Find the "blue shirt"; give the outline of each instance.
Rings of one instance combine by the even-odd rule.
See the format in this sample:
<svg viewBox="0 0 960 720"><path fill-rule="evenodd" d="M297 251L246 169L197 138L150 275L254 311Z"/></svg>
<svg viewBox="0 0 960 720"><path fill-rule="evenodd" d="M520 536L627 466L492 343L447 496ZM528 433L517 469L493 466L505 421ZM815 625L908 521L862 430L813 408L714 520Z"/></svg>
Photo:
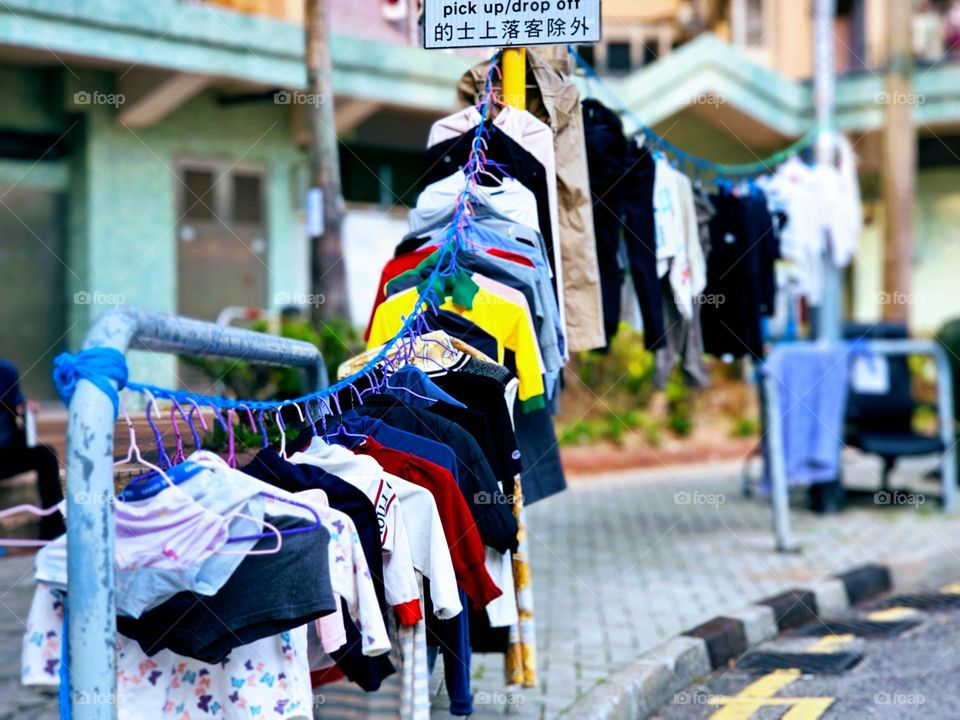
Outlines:
<svg viewBox="0 0 960 720"><path fill-rule="evenodd" d="M388 377L383 392L401 400L411 406L423 409L429 409L436 401L442 401L460 408L467 408L463 403L449 395L437 385L420 368L410 365L405 365Z"/></svg>
<svg viewBox="0 0 960 720"><path fill-rule="evenodd" d="M328 437L332 441L348 447L354 445L359 438L352 438L346 433L372 437L385 446L415 455L446 469L459 481L455 453L448 445L405 431L395 428L378 418L362 416L351 410L343 415L340 427L347 432L336 432Z"/></svg>

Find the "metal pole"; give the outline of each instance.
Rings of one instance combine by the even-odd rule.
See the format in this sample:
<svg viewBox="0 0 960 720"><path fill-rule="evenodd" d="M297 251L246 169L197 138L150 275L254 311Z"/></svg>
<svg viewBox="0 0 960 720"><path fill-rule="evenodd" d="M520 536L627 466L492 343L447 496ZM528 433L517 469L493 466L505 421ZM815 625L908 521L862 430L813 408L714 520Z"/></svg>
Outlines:
<svg viewBox="0 0 960 720"><path fill-rule="evenodd" d="M836 0L816 0L814 23L815 46L814 51L814 75L816 120L820 130L816 150L816 163L823 164L834 162L835 147L833 141L835 130L835 87L836 83L834 25L836 10ZM842 281L840 269L832 262L829 245L824 256L824 295L817 316L817 337L822 340L839 340L842 335Z"/></svg>
<svg viewBox="0 0 960 720"><path fill-rule="evenodd" d="M326 0L306 0L306 61L310 96L311 158L311 185L307 202L308 220L312 251L312 286L315 296L324 300L313 304L312 313L314 321L319 323L336 317L347 318L349 314L345 267L343 262L342 237L343 205L338 140L336 134L332 64L329 47L330 29L329 5Z"/></svg>
<svg viewBox="0 0 960 720"><path fill-rule="evenodd" d="M503 50L501 64L502 76L502 99L504 103L521 110L526 108L526 48L509 48Z"/></svg>
<svg viewBox="0 0 960 720"><path fill-rule="evenodd" d="M111 400L90 382L81 379L69 407L66 474L68 581L68 672L72 717L78 720L109 720L116 717L116 663L115 652L116 630L113 500L113 449L114 409ZM84 348L106 346L125 352L135 329L135 321L124 315L112 312L103 316L93 326L85 339Z"/></svg>
<svg viewBox="0 0 960 720"><path fill-rule="evenodd" d="M766 436L771 496L774 514L773 519L777 552L795 552L800 549L792 533L789 503L788 479L786 473L782 433L782 418L780 412L779 390L776 378L765 372L762 379L767 413L766 423L767 429Z"/></svg>
<svg viewBox="0 0 960 720"><path fill-rule="evenodd" d="M113 462L114 411L112 401L89 381L80 380L69 408L67 443L68 664L72 716L77 720L110 720L116 717L116 618L114 558L115 554ZM132 346L159 352L175 352L244 359L251 362L306 367L319 385L325 384L326 370L321 353L313 344L126 307L105 313L93 324L84 341L84 348L111 347L124 353Z"/></svg>

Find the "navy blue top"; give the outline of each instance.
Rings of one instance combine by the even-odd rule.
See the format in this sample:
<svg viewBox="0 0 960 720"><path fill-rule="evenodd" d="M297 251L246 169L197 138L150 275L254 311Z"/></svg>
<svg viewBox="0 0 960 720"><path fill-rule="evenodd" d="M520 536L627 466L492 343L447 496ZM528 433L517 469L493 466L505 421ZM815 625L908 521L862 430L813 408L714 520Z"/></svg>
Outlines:
<svg viewBox="0 0 960 720"><path fill-rule="evenodd" d="M23 434L17 423L17 409L25 400L19 388L19 374L17 369L12 363L0 359L0 449L7 448L19 444L23 444Z"/></svg>

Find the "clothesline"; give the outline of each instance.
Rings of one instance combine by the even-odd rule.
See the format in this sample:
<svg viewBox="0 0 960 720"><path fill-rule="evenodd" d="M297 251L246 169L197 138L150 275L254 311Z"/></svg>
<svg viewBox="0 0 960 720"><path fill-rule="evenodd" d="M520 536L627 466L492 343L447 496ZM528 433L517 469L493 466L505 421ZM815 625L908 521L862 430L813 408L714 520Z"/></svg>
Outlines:
<svg viewBox="0 0 960 720"><path fill-rule="evenodd" d="M711 172L721 177L727 176L740 177L765 173L814 144L822 129L821 125L816 125L791 145L769 156L750 163L734 164L717 163L691 154L680 149L658 134L643 122L621 102L614 91L576 50L571 44L568 48L572 56L588 78L595 81L607 94L618 113L630 119L644 136L650 141L653 148L663 151L674 157L679 163L692 166L696 172Z"/></svg>
<svg viewBox="0 0 960 720"><path fill-rule="evenodd" d="M326 401L351 386L377 368L406 337L416 334L418 319L426 307L439 307L443 300L437 294L438 281L457 273L457 253L465 241L465 229L477 185L477 177L484 169L485 155L482 149L493 96L493 78L499 71L500 50L491 59L486 80L485 94L478 108L483 120L476 128L468 163L464 170L466 184L457 199L449 230L440 244L438 260L433 271L422 287L416 305L401 327L361 369L323 389L303 396L278 402L230 398L171 389L127 380L126 362L123 354L110 348L92 348L75 354L63 353L55 359L53 378L58 393L68 406L78 379L83 378L95 383L114 400L115 411L119 412L119 401L108 379L117 382L120 388L147 395L151 402L161 399L185 405L196 403L219 411L234 410L259 411L261 423L265 411L279 411L286 406L303 405L308 414L311 403L324 404L327 411L333 410Z"/></svg>

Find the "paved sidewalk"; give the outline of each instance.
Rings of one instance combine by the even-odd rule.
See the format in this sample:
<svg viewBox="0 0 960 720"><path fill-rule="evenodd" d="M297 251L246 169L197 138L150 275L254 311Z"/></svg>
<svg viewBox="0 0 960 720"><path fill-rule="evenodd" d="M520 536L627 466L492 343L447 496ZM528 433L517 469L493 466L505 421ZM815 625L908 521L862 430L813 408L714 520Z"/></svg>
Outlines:
<svg viewBox="0 0 960 720"><path fill-rule="evenodd" d="M786 555L774 552L771 509L763 501L741 497L739 462L719 465L620 473L573 480L568 492L528 509L541 687L516 697L502 692L502 663L490 656L474 656L474 692L486 704L476 703L476 718L507 714L522 718L554 718L614 671L666 639L710 618L802 583L820 580L852 567L891 556L909 556L956 536L960 521L940 515L931 496L921 507L852 509L839 516L821 517L795 507L793 514L794 530L803 547L802 554ZM875 485L878 467L866 460L846 465L851 484ZM935 483L918 484L916 477L926 466L915 466L914 472L895 476L935 494L939 489ZM433 719L450 717L437 708Z"/></svg>
<svg viewBox="0 0 960 720"><path fill-rule="evenodd" d="M840 516L818 517L797 508L794 513L794 529L804 548L800 555L774 553L769 506L762 501L744 499L740 493L739 464L727 464L623 473L572 480L569 491L529 508L529 530L534 588L540 674L540 687L515 696L504 693L501 664L495 656L474 656L476 718L507 714L521 718L555 718L605 677L656 644L709 618L803 582L816 581L856 565L944 545L942 539L956 536L960 520L948 520L935 509L932 497L925 505L849 511ZM55 700L18 687L21 632L31 593L29 558L0 559L0 718L55 718ZM447 718L443 694L436 698L435 718ZM875 466L862 465L860 474L873 475ZM936 493L934 483L917 486Z"/></svg>

